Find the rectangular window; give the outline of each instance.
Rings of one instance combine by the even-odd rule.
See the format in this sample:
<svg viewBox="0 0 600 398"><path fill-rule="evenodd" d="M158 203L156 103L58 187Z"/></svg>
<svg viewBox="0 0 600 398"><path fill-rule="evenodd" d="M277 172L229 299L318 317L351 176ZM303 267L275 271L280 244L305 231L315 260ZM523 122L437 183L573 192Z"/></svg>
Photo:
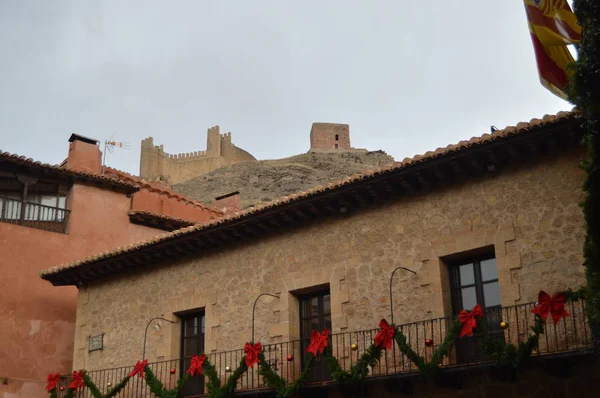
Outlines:
<svg viewBox="0 0 600 398"><path fill-rule="evenodd" d="M339 149L339 146L336 142L335 147L335 149Z"/></svg>
<svg viewBox="0 0 600 398"><path fill-rule="evenodd" d="M453 273L452 278L455 313L459 312L463 309L469 310L473 308L476 304L480 304L484 308L492 308L500 306L500 294L496 261L494 256L486 256L456 263L451 270Z"/></svg>
<svg viewBox="0 0 600 398"><path fill-rule="evenodd" d="M484 312L489 329L489 334L503 340L503 332L499 325L501 321L501 301L496 260L493 253L478 256L449 263L453 311L456 316L463 310L470 311L475 305L479 304ZM456 342L458 362L475 362L483 359L483 354L474 338L462 338Z"/></svg>
<svg viewBox="0 0 600 398"><path fill-rule="evenodd" d="M331 335L331 296L329 290L327 290L300 297L300 321L302 362L303 366L307 359L305 356L306 350L309 344L313 330L320 332L325 328L329 330ZM312 363L312 368L308 376L309 380L314 381L329 380L331 377L320 355Z"/></svg>
<svg viewBox="0 0 600 398"><path fill-rule="evenodd" d="M204 353L205 349L205 317L204 312L196 312L187 314L181 316L181 356L180 373L182 378L191 364L191 357L200 353ZM182 390L183 396L203 394L204 390L204 376L195 376L190 378Z"/></svg>

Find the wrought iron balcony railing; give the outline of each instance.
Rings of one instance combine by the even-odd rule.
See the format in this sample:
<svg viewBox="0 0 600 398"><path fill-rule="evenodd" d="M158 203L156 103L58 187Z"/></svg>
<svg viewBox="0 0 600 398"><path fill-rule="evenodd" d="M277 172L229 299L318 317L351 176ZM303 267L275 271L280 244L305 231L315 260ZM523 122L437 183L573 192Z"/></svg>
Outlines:
<svg viewBox="0 0 600 398"><path fill-rule="evenodd" d="M0 196L0 222L10 223L48 231L66 233L70 210L38 204L25 202Z"/></svg>
<svg viewBox="0 0 600 398"><path fill-rule="evenodd" d="M566 308L570 315L554 325L550 317L545 324L545 333L540 337L538 346L532 356L547 356L585 353L591 351L592 341L585 314L585 300L567 303ZM442 342L453 320L447 317L410 323L399 326L414 350L429 361L434 349ZM489 323L505 321L509 326L505 329L496 328L500 331L498 337L515 345L528 339L530 327L534 325L534 316L531 312L535 303L495 309L486 314ZM295 340L287 342L264 345L264 352L274 371L289 382L298 377L303 368L304 354L308 341ZM349 369L372 343L378 329L333 334L330 339L333 354L345 370ZM370 372L368 378L388 377L416 372L418 368L395 347L391 351L384 351L380 361ZM475 343L461 346L463 339L459 339L451 355L443 359L440 368L466 367L491 363L482 352L474 352ZM167 389L175 387L178 378L185 372L184 358L148 364ZM228 369L235 369L245 356L242 349L208 354L208 358L214 365L223 383L230 376ZM89 375L103 393L124 378L133 369L132 365L118 368L90 371ZM236 392L256 392L268 388L258 373L258 366L254 366L239 379ZM143 379L136 376L118 397L153 397ZM329 383L331 379L325 366L317 361L306 385ZM203 394L200 378L184 395L189 397ZM84 388L80 397L91 397L91 393ZM434 341L430 347L425 343L428 339ZM62 385L68 385L68 379ZM469 352L461 353L465 349Z"/></svg>

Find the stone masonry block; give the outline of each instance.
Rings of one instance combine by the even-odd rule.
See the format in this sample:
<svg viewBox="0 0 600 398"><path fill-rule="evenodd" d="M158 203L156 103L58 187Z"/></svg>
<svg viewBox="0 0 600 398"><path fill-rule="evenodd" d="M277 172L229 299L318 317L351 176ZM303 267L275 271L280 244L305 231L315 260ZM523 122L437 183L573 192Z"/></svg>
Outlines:
<svg viewBox="0 0 600 398"><path fill-rule="evenodd" d="M281 337L289 334L289 324L279 323L280 324L270 325L269 328L269 337L273 338L277 337Z"/></svg>

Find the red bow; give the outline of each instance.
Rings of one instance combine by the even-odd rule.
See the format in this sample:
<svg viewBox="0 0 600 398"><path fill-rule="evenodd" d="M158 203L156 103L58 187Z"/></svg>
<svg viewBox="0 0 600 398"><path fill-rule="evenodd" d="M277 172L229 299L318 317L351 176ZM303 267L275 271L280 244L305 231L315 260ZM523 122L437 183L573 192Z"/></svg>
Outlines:
<svg viewBox="0 0 600 398"><path fill-rule="evenodd" d="M203 364L206 360L206 356L203 354L198 357L198 355L194 355L191 360L191 364L187 372L189 374L192 376L198 375L202 375L203 373Z"/></svg>
<svg viewBox="0 0 600 398"><path fill-rule="evenodd" d="M72 376L72 381L67 388L72 389L79 389L84 387L83 372L84 371L73 371Z"/></svg>
<svg viewBox="0 0 600 398"><path fill-rule="evenodd" d="M258 356L259 354L262 350L262 344L259 342L253 345L247 342L245 345L244 351L246 354L246 364L248 368L252 367L255 364L259 363L259 359Z"/></svg>
<svg viewBox="0 0 600 398"><path fill-rule="evenodd" d="M328 346L328 329L324 329L321 333L313 330L310 343L305 352L313 353L314 356L317 356L317 353L323 353L324 349Z"/></svg>
<svg viewBox="0 0 600 398"><path fill-rule="evenodd" d="M565 303L564 293L557 293L551 297L544 291L540 291L538 298L538 304L531 312L540 316L545 322L549 314L551 314L555 325L561 318L569 316L564 307Z"/></svg>
<svg viewBox="0 0 600 398"><path fill-rule="evenodd" d="M136 375L136 374L143 378L144 376L144 370L147 365L148 361L149 360L145 360L143 361L138 361L134 367L134 369L129 373L128 377L132 377Z"/></svg>
<svg viewBox="0 0 600 398"><path fill-rule="evenodd" d="M473 307L473 309L469 312L462 310L459 315L459 320L463 325L461 330L460 337L469 336L473 336L473 329L477 327L476 317L483 317L483 312L480 305L478 304Z"/></svg>
<svg viewBox="0 0 600 398"><path fill-rule="evenodd" d="M376 348L384 348L388 350L392 350L392 345L393 339L397 329L392 325L390 326L386 320L382 319L379 324L380 330L376 335L374 340Z"/></svg>
<svg viewBox="0 0 600 398"><path fill-rule="evenodd" d="M52 374L52 373L48 375L47 380L48 385L47 383L46 389L47 391L51 391L55 389L57 384L60 380L61 378L61 374L59 373Z"/></svg>

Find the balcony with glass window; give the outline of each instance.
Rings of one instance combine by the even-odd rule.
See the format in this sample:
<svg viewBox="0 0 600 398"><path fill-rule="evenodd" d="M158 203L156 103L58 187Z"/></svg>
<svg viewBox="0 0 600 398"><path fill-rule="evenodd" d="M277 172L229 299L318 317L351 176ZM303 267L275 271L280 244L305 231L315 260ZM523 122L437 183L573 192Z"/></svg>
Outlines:
<svg viewBox="0 0 600 398"><path fill-rule="evenodd" d="M66 233L70 211L64 208L64 203L62 206L56 205L51 206L43 204L27 202L11 198L0 196L0 222L9 223L53 232Z"/></svg>
<svg viewBox="0 0 600 398"><path fill-rule="evenodd" d="M0 176L0 222L14 224L53 232L66 233L70 214L70 210L66 209L67 202L66 197L69 187L61 184L36 179L30 177L24 178Z"/></svg>

